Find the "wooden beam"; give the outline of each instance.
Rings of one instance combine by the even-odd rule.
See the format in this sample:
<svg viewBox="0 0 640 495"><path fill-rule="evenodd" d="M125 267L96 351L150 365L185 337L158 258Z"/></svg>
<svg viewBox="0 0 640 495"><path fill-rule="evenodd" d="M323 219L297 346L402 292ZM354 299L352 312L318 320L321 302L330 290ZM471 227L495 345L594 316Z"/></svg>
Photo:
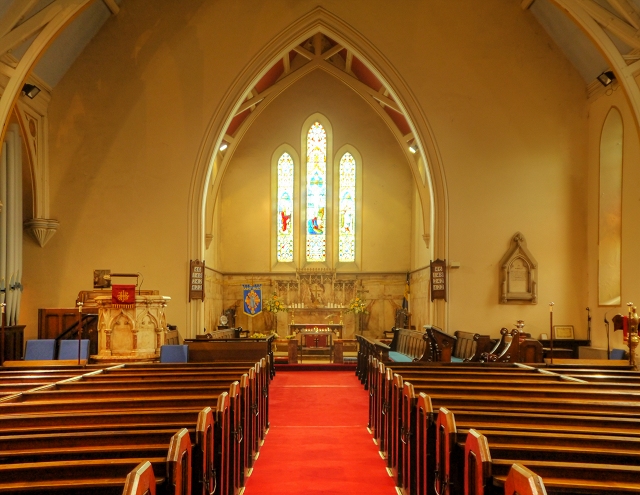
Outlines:
<svg viewBox="0 0 640 495"><path fill-rule="evenodd" d="M115 0L103 0L104 3L111 12L113 16L118 14L120 9Z"/></svg>
<svg viewBox="0 0 640 495"><path fill-rule="evenodd" d="M395 101L381 94L360 81L356 78L339 69L333 65L323 60L320 63L320 67L344 82L355 87L360 91L368 94L376 100L386 106L400 113L403 113Z"/></svg>
<svg viewBox="0 0 640 495"><path fill-rule="evenodd" d="M352 74L351 66L352 66L353 55L351 51L347 51L347 55L346 59L345 70L347 73Z"/></svg>
<svg viewBox="0 0 640 495"><path fill-rule="evenodd" d="M575 0L596 22L633 48L640 48L640 33L630 25L613 14L592 0Z"/></svg>
<svg viewBox="0 0 640 495"><path fill-rule="evenodd" d="M535 1L536 0L522 0L521 3L521 7L523 10L527 10L532 6Z"/></svg>
<svg viewBox="0 0 640 495"><path fill-rule="evenodd" d="M332 57L336 54L340 52L343 48L340 44L338 44L333 47L322 54L322 59L326 60Z"/></svg>
<svg viewBox="0 0 640 495"><path fill-rule="evenodd" d="M50 22L57 14L61 12L64 7L62 0L59 0L49 5L31 17L21 24L14 28L0 39L0 55L6 53L19 45L36 33Z"/></svg>
<svg viewBox="0 0 640 495"><path fill-rule="evenodd" d="M313 39L314 55L317 57L321 56L322 52L322 33L318 32L314 35Z"/></svg>
<svg viewBox="0 0 640 495"><path fill-rule="evenodd" d="M413 140L414 138L414 134L411 132L403 136L406 142L409 142Z"/></svg>
<svg viewBox="0 0 640 495"><path fill-rule="evenodd" d="M609 2L614 9L619 13L632 25L637 29L640 29L640 13L634 4L633 4L627 0L609 0Z"/></svg>
<svg viewBox="0 0 640 495"><path fill-rule="evenodd" d="M14 1L0 19L0 38L1 38L11 31L23 18L32 7L36 4L38 0L24 0L20 1Z"/></svg>
<svg viewBox="0 0 640 495"><path fill-rule="evenodd" d="M285 75L289 73L291 69L290 66L290 60L289 53L288 51L282 59L283 60L284 72Z"/></svg>
<svg viewBox="0 0 640 495"><path fill-rule="evenodd" d="M294 47L294 51L299 54L308 59L308 60L312 60L315 57L314 54L302 47L298 45Z"/></svg>

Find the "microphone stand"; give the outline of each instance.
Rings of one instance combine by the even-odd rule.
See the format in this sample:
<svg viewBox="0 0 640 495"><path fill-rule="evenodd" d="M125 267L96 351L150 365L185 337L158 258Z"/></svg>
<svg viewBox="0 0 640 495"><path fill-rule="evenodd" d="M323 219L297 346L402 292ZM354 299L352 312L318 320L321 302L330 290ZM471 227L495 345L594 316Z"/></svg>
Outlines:
<svg viewBox="0 0 640 495"><path fill-rule="evenodd" d="M591 319L590 308L588 307L587 306L586 310L588 314L588 335L589 345L591 345Z"/></svg>

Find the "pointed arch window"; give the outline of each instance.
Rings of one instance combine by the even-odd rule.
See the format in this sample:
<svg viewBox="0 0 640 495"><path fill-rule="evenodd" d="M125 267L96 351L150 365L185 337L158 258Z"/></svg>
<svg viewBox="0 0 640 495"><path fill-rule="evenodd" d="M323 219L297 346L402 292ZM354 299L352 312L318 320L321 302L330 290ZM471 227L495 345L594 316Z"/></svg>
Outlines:
<svg viewBox="0 0 640 495"><path fill-rule="evenodd" d="M355 159L351 153L347 152L341 157L339 168L339 209L338 232L338 262L355 262L356 239L355 235L356 231L356 163Z"/></svg>
<svg viewBox="0 0 640 495"><path fill-rule="evenodd" d="M284 152L278 160L277 169L277 216L276 220L277 230L277 262L294 262L294 219L293 215L294 211L294 162L289 153Z"/></svg>
<svg viewBox="0 0 640 495"><path fill-rule="evenodd" d="M324 128L317 120L310 128L307 134L307 171L306 194L307 198L306 211L306 262L326 262L326 240L327 166L327 136Z"/></svg>

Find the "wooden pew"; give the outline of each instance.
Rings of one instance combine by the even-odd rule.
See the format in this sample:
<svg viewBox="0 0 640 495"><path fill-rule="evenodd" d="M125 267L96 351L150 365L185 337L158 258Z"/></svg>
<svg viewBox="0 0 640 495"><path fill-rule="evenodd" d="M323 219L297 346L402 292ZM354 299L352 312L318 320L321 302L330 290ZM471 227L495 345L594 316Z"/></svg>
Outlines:
<svg viewBox="0 0 640 495"><path fill-rule="evenodd" d="M241 448L244 444L244 433L248 428L243 428L243 424L238 420L236 415L232 415L233 420L226 423L232 425L227 434L223 434L221 440L222 443L218 442L218 445L223 445L225 436L229 436L233 435L233 440L226 441L232 454L229 463L229 476L233 478L232 486L239 487L244 481L244 466L247 466L253 459L253 452L249 448L243 449L237 447L238 444ZM115 373L115 369L109 369L106 374L109 374L109 380L113 381L113 377L117 375L120 378L126 379L127 375L137 372L132 370L123 370L123 373ZM241 417L243 421L249 421L259 413L259 407L248 407L249 413L245 413ZM104 407L114 408L131 407L131 404L123 404L121 399L118 400L114 399L109 401ZM146 376L141 383L145 386L147 381L155 375L154 371L146 368L139 370L139 374ZM169 399L169 403L179 400L182 406L190 404L182 399L179 393L168 397L159 396L159 399ZM138 406L142 405L145 407L162 407L163 402L135 401L127 401L129 402L137 402ZM39 395L45 395L44 391L27 394L20 394L23 400L26 396L32 400ZM204 372L211 372L209 367L198 367L198 374L200 375ZM175 377L176 370L175 368L170 370L166 369L167 377L169 373ZM58 404L54 407L69 409L69 404ZM231 410L238 410L238 407L232 404L238 400L231 399L232 406ZM105 373L105 370L98 370L94 373L99 374ZM260 400L264 399L258 390L256 393L260 396ZM94 378L84 376L83 379ZM4 411L8 411L6 403ZM192 399L197 401L196 397L190 397ZM99 379L96 384L100 386ZM137 392L141 392L140 388ZM258 441L256 438L256 446ZM151 395L155 394L152 391ZM172 387L176 385L173 383ZM73 410L75 407L71 407Z"/></svg>
<svg viewBox="0 0 640 495"><path fill-rule="evenodd" d="M518 450L518 461L526 464L525 460L552 460L568 462L583 462L638 465L640 458L640 427L636 424L633 431L626 435L620 434L610 435L605 427L599 426L598 431L583 429L579 434L574 430L575 418L557 415L533 420L529 417L530 424L522 421L519 429L503 429L503 421L509 419L492 414L496 422L485 424L487 429L482 429L483 434L495 448L495 454L501 454L507 449ZM475 429L460 428L453 413L446 408L440 407L435 429L436 469L441 476L434 481L442 488L452 480L457 480L458 485L463 478L463 466L472 459L479 459L485 455L484 445L468 438ZM476 463L465 467L464 476L471 477L475 486L484 482L487 476L487 466L483 465L481 471ZM469 456L469 450L465 450L465 441L471 441L473 455ZM457 486L452 492L458 492L462 487Z"/></svg>
<svg viewBox="0 0 640 495"><path fill-rule="evenodd" d="M0 464L0 493L41 493L51 491L61 491L66 494L94 493L103 494L118 494L122 493L129 472L144 461L149 461L153 467L161 492L178 495L187 495L191 493L191 445L188 431L184 429L174 434L164 456L145 459L130 457L111 459L96 459Z"/></svg>
<svg viewBox="0 0 640 495"><path fill-rule="evenodd" d="M568 387L564 383L564 391L554 384L546 389L524 388L513 381L512 386L517 385L517 388L476 386L472 380L468 380L463 388L458 390L453 387L449 390L441 387L430 397L438 406L475 408L481 410L499 409L504 413L543 411L551 407L557 412L567 414L579 408L590 408L588 414L605 414L631 417L637 413L638 403L638 394L630 393L599 391L578 391L573 384ZM415 439L411 437L416 431L414 409L416 402L412 384L407 382L403 384L402 378L396 375L394 386L396 391L403 389L402 401L398 402L396 393L390 408L391 416L384 443L389 453L388 457L390 466L394 471L399 485L408 483L411 476L411 464L415 462L408 457L416 453L411 444ZM530 402L523 406L520 402L532 396L539 396L535 402ZM548 385L541 382L540 387ZM620 399L613 402L614 397ZM604 403L601 399L609 400Z"/></svg>
<svg viewBox="0 0 640 495"><path fill-rule="evenodd" d="M433 413L431 401L438 407L453 408L456 412L458 408L473 409L478 414L482 411L493 411L492 426L501 420L507 420L512 423L514 417L538 411L537 416L547 421L553 420L560 425L562 418L559 413L569 414L564 424L570 428L580 419L577 411L581 411L585 416L593 414L591 424L602 424L602 418L594 411L598 410L612 421L612 417L624 418L626 413L618 414L618 408L623 404L619 401L606 403L602 401L585 399L589 394L582 393L583 399L571 398L561 399L563 394L556 394L556 399L540 398L534 403L519 405L511 398L504 396L481 397L465 396L454 397L445 395L434 395L430 397L420 393L417 415L418 427L410 426L413 422L411 405L413 391L411 383L405 383L405 392L402 405L405 409L400 432L407 438L416 435L418 457L422 459L426 449L422 444L427 440L430 417ZM407 460L409 465L405 462L399 470L405 484L410 483L412 458L405 459L401 457L400 464ZM624 402L623 408L628 411L626 418L634 418L637 414L638 402ZM415 469L419 479L431 470L423 463ZM428 482L422 481L426 485L417 487L417 493L423 493ZM416 455L406 447L402 453L406 456ZM625 394L627 399L637 399L637 394ZM436 446L437 458L445 455ZM453 394L464 394L463 390L454 391ZM440 473L444 473L448 467L438 469ZM550 411L557 414L553 417L549 416ZM575 396L579 398L581 394L576 392ZM628 422L623 426L629 426L633 424ZM447 461L439 461L440 466ZM606 433L620 433L620 428L615 432ZM528 420L534 420L531 415ZM519 385L514 381L513 386ZM517 389L514 394L519 395ZM514 428L513 423L510 428Z"/></svg>
<svg viewBox="0 0 640 495"><path fill-rule="evenodd" d="M504 488L508 471L515 462L523 465L540 476L544 482L547 493L598 494L608 493L615 494L640 492L640 467L637 462L638 450L621 455L612 451L617 444L624 448L620 441L610 443L611 448L594 448L600 437L589 438L553 448L542 449L539 445L534 445L530 448L517 444L504 445L491 449L485 436L472 429L467 436L464 456L467 461L465 468L465 494L490 492L499 494ZM580 456L588 460L595 457L592 462L570 460ZM583 452L574 452L582 447ZM630 464L625 463L627 459L631 460Z"/></svg>
<svg viewBox="0 0 640 495"><path fill-rule="evenodd" d="M539 476L523 466L519 464L512 464L505 482L505 495L546 495L546 491L542 480Z"/></svg>
<svg viewBox="0 0 640 495"><path fill-rule="evenodd" d="M158 411L152 421L142 422L140 418L149 416L149 411L136 411L136 415L123 415L120 410L109 416L103 413L99 418L83 415L80 419L75 416L62 416L68 424L67 428L60 428L55 416L45 414L38 417L22 418L22 423L28 426L19 428L14 424L7 430L0 429L0 463L30 462L76 458L79 452L84 459L102 457L131 457L134 450L139 457L157 457L159 449L167 450L168 440L183 425L187 425L192 447L192 490L194 494L208 495L216 486L214 447L214 418L212 409L208 407L199 412L177 413L170 411ZM150 443L159 436L165 438L167 446ZM165 421L164 428L157 427L161 419ZM0 424L5 425L6 416L0 418ZM218 404L221 409L225 404ZM219 416L224 420L224 413Z"/></svg>
<svg viewBox="0 0 640 495"><path fill-rule="evenodd" d="M122 494L124 495L156 495L156 482L151 463L148 461L144 461L134 468L127 476Z"/></svg>

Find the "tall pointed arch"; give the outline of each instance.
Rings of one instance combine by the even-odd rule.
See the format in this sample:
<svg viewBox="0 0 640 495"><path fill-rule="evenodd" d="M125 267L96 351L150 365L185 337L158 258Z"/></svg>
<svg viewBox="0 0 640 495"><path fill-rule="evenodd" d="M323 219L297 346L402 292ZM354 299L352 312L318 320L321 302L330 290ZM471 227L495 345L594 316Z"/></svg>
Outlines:
<svg viewBox="0 0 640 495"><path fill-rule="evenodd" d="M323 70L338 79L362 97L388 126L405 156L413 175L422 210L424 238L433 258L448 258L448 201L445 176L441 158L434 135L425 114L406 82L380 51L348 23L321 7L317 7L291 25L256 54L230 86L213 115L207 128L198 154L191 187L191 205L188 221L189 230L188 253L191 258L201 257L204 250L204 231L205 191L212 180L213 202L219 192L222 178L238 144L253 122L278 95L313 70ZM430 322L440 326L447 326L447 304L439 300L430 304ZM203 320L197 305L190 305L189 328L199 328ZM210 174L214 160L223 141L229 145L215 176ZM424 168L420 167L418 161L408 150L409 143L416 143L421 150ZM328 239L328 250L332 251L333 239ZM343 63L337 65L335 57L342 57ZM376 88L365 82L374 79Z"/></svg>

